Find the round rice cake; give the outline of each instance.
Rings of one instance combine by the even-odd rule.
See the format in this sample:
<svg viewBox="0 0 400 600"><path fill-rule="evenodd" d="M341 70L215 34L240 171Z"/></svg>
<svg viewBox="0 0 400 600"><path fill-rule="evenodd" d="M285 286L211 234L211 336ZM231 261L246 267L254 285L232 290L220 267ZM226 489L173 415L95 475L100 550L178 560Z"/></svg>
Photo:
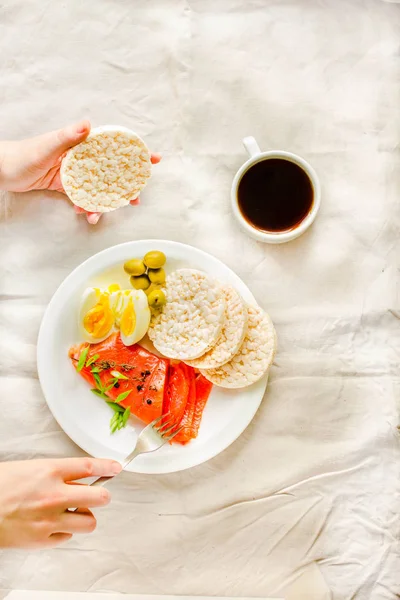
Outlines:
<svg viewBox="0 0 400 600"><path fill-rule="evenodd" d="M244 340L247 330L248 314L246 305L238 292L232 286L225 286L223 290L225 297L226 304L225 311L225 322L220 336L215 346L205 354L199 358L185 362L190 366L200 369L215 369L230 361L239 350Z"/></svg>
<svg viewBox="0 0 400 600"><path fill-rule="evenodd" d="M141 138L127 128L112 126L106 126L93 129L87 138L82 142L69 150L63 160L60 172L62 184L67 195L75 205L89 212L110 212L128 204L137 197L146 184L151 174L151 156L147 147Z"/></svg>
<svg viewBox="0 0 400 600"><path fill-rule="evenodd" d="M225 299L223 291L219 283L204 273L190 269L180 269L167 276L165 289L166 303L162 310L159 314L153 315L148 334L156 349L166 357L183 361L195 359L204 354L215 345L221 333L225 316Z"/></svg>
<svg viewBox="0 0 400 600"><path fill-rule="evenodd" d="M248 329L243 343L238 353L228 363L217 369L200 370L205 378L215 385L226 388L240 388L248 386L258 381L267 372L273 361L276 350L276 333L272 322L268 314L263 311L260 307L248 305Z"/></svg>

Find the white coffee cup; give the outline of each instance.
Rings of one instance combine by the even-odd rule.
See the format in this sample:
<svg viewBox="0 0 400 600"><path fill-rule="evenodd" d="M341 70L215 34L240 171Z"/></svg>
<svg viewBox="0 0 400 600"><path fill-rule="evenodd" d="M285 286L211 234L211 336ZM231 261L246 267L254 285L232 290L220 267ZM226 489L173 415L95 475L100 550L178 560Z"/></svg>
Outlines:
<svg viewBox="0 0 400 600"><path fill-rule="evenodd" d="M250 236L259 241L267 243L278 244L288 242L302 235L310 226L313 222L318 212L320 206L321 196L320 184L315 171L308 162L299 156L290 152L277 150L273 150L265 152L261 151L254 137L247 137L243 139L243 143L250 157L242 166L235 175L232 185L231 194L231 201L233 212L240 225ZM307 175L312 185L313 191L313 203L310 212L306 215L304 219L291 229L280 232L268 231L261 230L249 223L243 215L239 207L238 196L238 190L240 182L244 174L255 164L270 159L283 159L294 163L300 167Z"/></svg>

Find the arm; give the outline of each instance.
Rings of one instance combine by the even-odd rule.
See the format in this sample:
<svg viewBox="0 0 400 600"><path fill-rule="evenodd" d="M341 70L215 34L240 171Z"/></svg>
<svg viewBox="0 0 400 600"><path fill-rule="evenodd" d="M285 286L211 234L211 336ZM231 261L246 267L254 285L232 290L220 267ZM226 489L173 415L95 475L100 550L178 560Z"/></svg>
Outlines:
<svg viewBox="0 0 400 600"><path fill-rule="evenodd" d="M89 121L82 121L76 124L35 137L19 141L0 141L0 189L15 192L21 192L44 189L56 191L64 193L60 177L60 168L62 159L68 149L83 141L89 135L91 126ZM101 213L86 213L88 222L92 224L98 223ZM153 164L158 163L162 158L154 153L151 158ZM83 209L75 208L77 213L85 213ZM138 198L132 200L131 204L138 204Z"/></svg>

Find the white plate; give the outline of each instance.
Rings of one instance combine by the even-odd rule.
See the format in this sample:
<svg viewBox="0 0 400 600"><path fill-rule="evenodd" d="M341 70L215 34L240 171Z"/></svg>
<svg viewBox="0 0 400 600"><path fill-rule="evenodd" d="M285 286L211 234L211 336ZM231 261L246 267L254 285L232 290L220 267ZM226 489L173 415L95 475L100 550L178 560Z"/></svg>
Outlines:
<svg viewBox="0 0 400 600"><path fill-rule="evenodd" d="M124 287L129 287L129 279L122 269L122 264L130 258L143 256L147 252L154 249L163 251L167 256L167 272L183 267L195 268L204 271L223 282L233 285L248 303L255 303L253 295L237 275L216 258L193 247L170 241L147 240L130 242L107 249L93 256L76 268L63 282L54 295L46 311L40 329L37 354L39 379L48 405L58 423L71 439L88 453L96 457L111 457L120 461L131 452L142 425L134 423L112 436L109 432L110 410L107 405L90 393L88 384L77 374L68 357L68 351L71 345L81 342L77 318L79 304L83 290L89 285L107 285L115 281ZM226 390L214 386L204 413L198 437L187 445L167 445L155 453L139 456L128 467L128 471L151 474L171 473L196 466L216 456L236 440L252 420L264 396L268 375L248 388L240 390Z"/></svg>

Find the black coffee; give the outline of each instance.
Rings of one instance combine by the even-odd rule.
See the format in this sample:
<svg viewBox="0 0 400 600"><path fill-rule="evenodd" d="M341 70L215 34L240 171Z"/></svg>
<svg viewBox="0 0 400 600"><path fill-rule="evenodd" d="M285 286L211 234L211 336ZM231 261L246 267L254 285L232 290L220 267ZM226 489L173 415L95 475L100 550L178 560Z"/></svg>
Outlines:
<svg viewBox="0 0 400 600"><path fill-rule="evenodd" d="M309 214L313 204L313 186L307 174L296 164L287 160L278 158L271 158L259 162L249 168L240 180L238 190L238 199L240 211L248 222L258 229L268 232L281 232L293 229Z"/></svg>

